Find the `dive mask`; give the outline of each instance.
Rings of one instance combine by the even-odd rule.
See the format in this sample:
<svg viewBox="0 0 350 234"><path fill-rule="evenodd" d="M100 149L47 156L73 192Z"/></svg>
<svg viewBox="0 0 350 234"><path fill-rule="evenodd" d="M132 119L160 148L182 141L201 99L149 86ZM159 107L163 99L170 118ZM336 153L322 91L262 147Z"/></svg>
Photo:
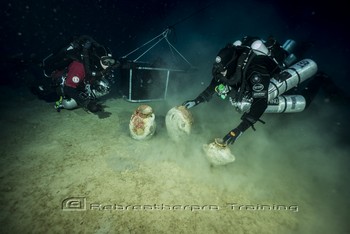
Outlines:
<svg viewBox="0 0 350 234"><path fill-rule="evenodd" d="M115 60L115 59L110 56L102 56L100 60L101 60L102 65L109 67L114 65L116 61Z"/></svg>

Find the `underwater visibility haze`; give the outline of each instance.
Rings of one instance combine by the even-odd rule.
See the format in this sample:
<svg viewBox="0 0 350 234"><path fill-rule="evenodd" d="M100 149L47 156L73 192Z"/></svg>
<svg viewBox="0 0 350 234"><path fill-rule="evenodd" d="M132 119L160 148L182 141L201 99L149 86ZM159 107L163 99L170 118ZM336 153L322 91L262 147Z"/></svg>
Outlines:
<svg viewBox="0 0 350 234"><path fill-rule="evenodd" d="M78 1L7 1L1 3L1 31L0 124L0 233L349 233L350 162L349 127L349 50L345 7L335 1L331 4L312 1L217 1L171 1L167 0L133 1L120 0ZM212 78L212 67L219 49L247 35L267 38L272 35L282 44L289 39L295 40L305 51L303 57L316 61L318 70L326 74L330 82L321 88L308 108L298 113L263 114L261 122L255 124L256 132L250 127L230 148L236 159L230 164L219 166L212 166L204 154L203 146L224 135L240 122L241 114L236 111L228 100L222 100L215 94L211 100L190 109L191 119L191 132L175 142L168 134L166 118L168 111L188 100L196 98L209 84ZM130 74L115 69L110 84L110 92L99 99L108 115L99 116L81 108L55 110L55 100L46 101L33 94L30 89L36 81L44 78L41 61L54 51L67 45L74 36L87 35L108 48L116 59L124 60L127 55L169 28L168 43L164 39L140 59L155 59L159 66L169 68L168 51L172 52L192 68L185 71L171 73L166 84L167 70L156 71L161 82L151 85L151 79L130 87ZM151 128L148 139L140 140L130 135L132 116L148 116L151 111L155 129ZM133 73L136 83L147 72Z"/></svg>

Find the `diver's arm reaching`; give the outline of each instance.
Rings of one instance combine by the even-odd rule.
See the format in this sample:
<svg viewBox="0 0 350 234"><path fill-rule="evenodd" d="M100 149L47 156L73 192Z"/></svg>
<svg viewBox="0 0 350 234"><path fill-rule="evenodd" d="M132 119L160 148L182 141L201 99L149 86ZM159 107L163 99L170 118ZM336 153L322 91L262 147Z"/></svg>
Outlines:
<svg viewBox="0 0 350 234"><path fill-rule="evenodd" d="M223 141L226 144L233 144L242 133L246 131L251 126L255 131L254 124L258 121L264 123L260 118L266 110L268 103L268 86L270 78L266 70L264 76L262 72L261 74L255 72L250 76L249 81L250 90L252 90L252 94L253 101L250 108L248 112L244 113L241 118L241 123L224 136Z"/></svg>
<svg viewBox="0 0 350 234"><path fill-rule="evenodd" d="M185 101L182 105L183 106L184 106L188 109L189 109L205 101L207 101L208 102L212 97L215 92L215 88L219 83L214 77L211 82L207 88L196 98L192 100Z"/></svg>
<svg viewBox="0 0 350 234"><path fill-rule="evenodd" d="M259 119L259 117L251 115L250 113L244 113L241 118L242 121L241 122L237 127L233 129L223 137L223 143L224 141L225 145L232 144L250 127L252 127L255 131L254 124L258 121L264 123L263 121ZM260 117L262 115L261 113Z"/></svg>

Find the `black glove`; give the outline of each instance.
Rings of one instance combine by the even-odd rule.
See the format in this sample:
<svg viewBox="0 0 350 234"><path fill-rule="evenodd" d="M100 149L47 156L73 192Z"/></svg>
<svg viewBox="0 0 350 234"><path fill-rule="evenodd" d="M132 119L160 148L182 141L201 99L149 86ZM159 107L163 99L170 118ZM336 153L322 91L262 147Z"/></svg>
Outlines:
<svg viewBox="0 0 350 234"><path fill-rule="evenodd" d="M103 111L103 108L101 104L99 104L95 101L91 100L92 101L88 101L90 102L88 103L86 108L91 112L94 113L98 112Z"/></svg>
<svg viewBox="0 0 350 234"><path fill-rule="evenodd" d="M91 100L87 105L87 109L94 114L96 114L100 119L104 119L110 117L112 113L108 112L104 110L104 106L100 104L93 100Z"/></svg>
<svg viewBox="0 0 350 234"><path fill-rule="evenodd" d="M242 133L242 131L237 128L236 128L232 130L228 133L228 134L224 136L223 141L226 145L231 144L233 144Z"/></svg>

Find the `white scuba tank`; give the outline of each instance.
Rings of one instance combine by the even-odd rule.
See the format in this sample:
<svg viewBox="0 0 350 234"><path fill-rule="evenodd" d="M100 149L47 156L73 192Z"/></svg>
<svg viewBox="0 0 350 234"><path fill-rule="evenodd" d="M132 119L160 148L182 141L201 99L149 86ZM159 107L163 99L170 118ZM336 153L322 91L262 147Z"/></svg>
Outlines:
<svg viewBox="0 0 350 234"><path fill-rule="evenodd" d="M306 102L305 98L301 95L282 95L273 99L268 103L268 107L266 109L264 113L289 113L300 112L304 110L306 106Z"/></svg>
<svg viewBox="0 0 350 234"><path fill-rule="evenodd" d="M315 75L318 69L317 64L313 60L309 59L304 59L287 68L274 78L271 79L268 90L268 102L272 104L266 111L268 113L295 112L299 112L305 109L306 103L305 98L299 95L286 96L280 97L283 93L295 87L306 80ZM251 106L251 101L244 98L241 102L237 102L231 101L233 106L235 107L238 112L248 112ZM278 103L278 106L275 104Z"/></svg>
<svg viewBox="0 0 350 234"><path fill-rule="evenodd" d="M77 102L72 98L64 98L62 101L62 105L64 109L68 109L69 110L77 108L78 106Z"/></svg>
<svg viewBox="0 0 350 234"><path fill-rule="evenodd" d="M295 87L306 80L315 75L318 69L317 64L313 60L309 59L304 59L289 67L284 70L276 77L271 79L268 91L268 101L270 101L276 97L284 93L294 87Z"/></svg>

